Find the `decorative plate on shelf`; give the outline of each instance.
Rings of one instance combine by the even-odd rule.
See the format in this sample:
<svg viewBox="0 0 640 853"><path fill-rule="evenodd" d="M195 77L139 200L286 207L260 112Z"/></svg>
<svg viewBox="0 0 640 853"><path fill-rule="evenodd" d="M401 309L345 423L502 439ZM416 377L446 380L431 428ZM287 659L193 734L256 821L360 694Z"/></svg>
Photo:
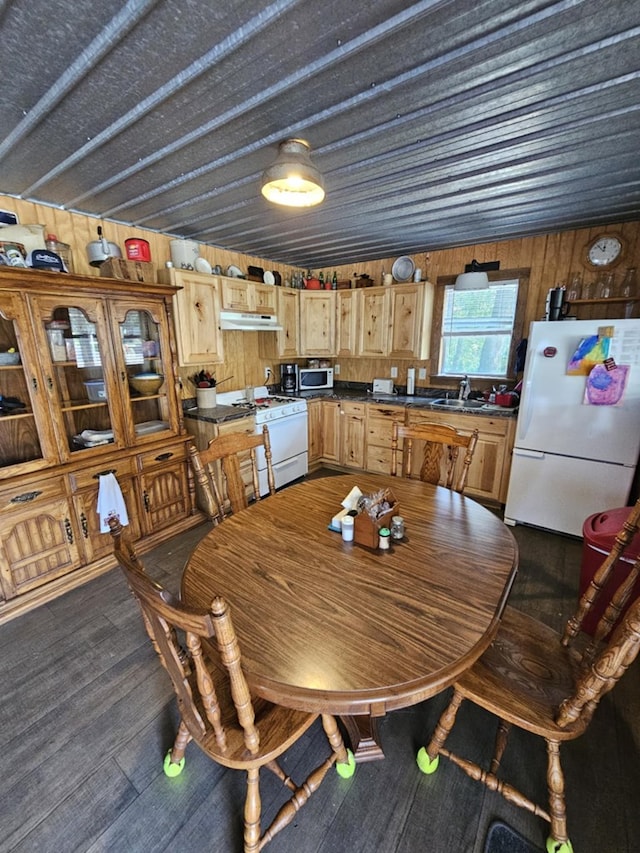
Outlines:
<svg viewBox="0 0 640 853"><path fill-rule="evenodd" d="M263 275L263 280L265 284L270 285L274 285L275 283L275 278L273 272L269 271L265 271Z"/></svg>
<svg viewBox="0 0 640 853"><path fill-rule="evenodd" d="M210 264L206 259L202 257L198 257L195 261L195 270L201 273L210 274L212 273L212 268Z"/></svg>
<svg viewBox="0 0 640 853"><path fill-rule="evenodd" d="M407 256L401 256L394 261L392 268L392 274L395 280L401 282L406 281L411 279L415 270L415 265L412 259Z"/></svg>

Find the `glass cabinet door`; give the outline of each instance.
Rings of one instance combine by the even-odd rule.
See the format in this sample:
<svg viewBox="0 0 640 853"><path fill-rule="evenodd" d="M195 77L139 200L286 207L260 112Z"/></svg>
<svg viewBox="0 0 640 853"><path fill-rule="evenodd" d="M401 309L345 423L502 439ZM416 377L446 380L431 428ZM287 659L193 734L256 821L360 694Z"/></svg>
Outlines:
<svg viewBox="0 0 640 853"><path fill-rule="evenodd" d="M11 292L2 292L0 296L0 473L13 476L21 470L28 471L55 464L58 460L52 424L48 416L48 407L41 377L36 367L38 363L34 339L30 331L26 307L19 294Z"/></svg>
<svg viewBox="0 0 640 853"><path fill-rule="evenodd" d="M128 302L119 300L111 305L111 312L115 322L116 356L119 371L125 380L124 393L128 403L126 415L130 420L128 427L130 441L136 443L146 436L165 431L176 432L176 420L172 395L167 393L172 376L167 329L167 319L161 303Z"/></svg>
<svg viewBox="0 0 640 853"><path fill-rule="evenodd" d="M34 297L33 301L40 319L38 331L49 393L52 397L56 428L59 433L60 452L64 460L72 454L86 453L105 445L122 444L122 425L117 421L119 408L115 402L118 395L117 380L109 366L112 362L103 301L80 297L71 304L61 304L59 297Z"/></svg>

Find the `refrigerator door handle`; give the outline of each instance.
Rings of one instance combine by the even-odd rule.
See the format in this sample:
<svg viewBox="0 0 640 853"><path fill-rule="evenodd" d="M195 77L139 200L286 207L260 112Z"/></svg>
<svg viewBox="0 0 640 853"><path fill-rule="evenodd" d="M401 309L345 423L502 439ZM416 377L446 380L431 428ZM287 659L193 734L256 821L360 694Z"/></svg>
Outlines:
<svg viewBox="0 0 640 853"><path fill-rule="evenodd" d="M533 412L533 398L532 389L536 362L535 353L531 353L531 361L523 390L523 407L521 404L518 420L518 438L521 440L526 437L531 421Z"/></svg>
<svg viewBox="0 0 640 853"><path fill-rule="evenodd" d="M543 459L546 455L543 451L529 450L528 449L514 448L513 452L514 456L519 456L537 459Z"/></svg>

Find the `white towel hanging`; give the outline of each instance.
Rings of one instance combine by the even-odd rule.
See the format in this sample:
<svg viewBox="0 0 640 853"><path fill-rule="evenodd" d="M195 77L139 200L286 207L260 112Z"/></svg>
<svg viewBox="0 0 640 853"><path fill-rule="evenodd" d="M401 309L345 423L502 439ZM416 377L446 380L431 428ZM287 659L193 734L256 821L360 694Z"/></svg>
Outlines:
<svg viewBox="0 0 640 853"><path fill-rule="evenodd" d="M97 506L97 510L100 520L100 532L106 533L110 532L108 520L112 517L118 518L122 526L129 525L128 516L125 502L118 481L113 473L101 474L99 478L99 486Z"/></svg>

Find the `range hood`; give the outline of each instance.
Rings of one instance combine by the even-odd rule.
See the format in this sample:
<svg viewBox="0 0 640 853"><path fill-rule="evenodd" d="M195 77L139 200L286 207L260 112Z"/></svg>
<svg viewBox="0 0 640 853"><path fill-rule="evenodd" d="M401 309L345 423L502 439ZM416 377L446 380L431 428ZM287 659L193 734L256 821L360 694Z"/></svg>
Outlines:
<svg viewBox="0 0 640 853"><path fill-rule="evenodd" d="M220 311L220 329L225 330L256 331L275 331L283 329L275 315L256 314L239 312L227 311Z"/></svg>

